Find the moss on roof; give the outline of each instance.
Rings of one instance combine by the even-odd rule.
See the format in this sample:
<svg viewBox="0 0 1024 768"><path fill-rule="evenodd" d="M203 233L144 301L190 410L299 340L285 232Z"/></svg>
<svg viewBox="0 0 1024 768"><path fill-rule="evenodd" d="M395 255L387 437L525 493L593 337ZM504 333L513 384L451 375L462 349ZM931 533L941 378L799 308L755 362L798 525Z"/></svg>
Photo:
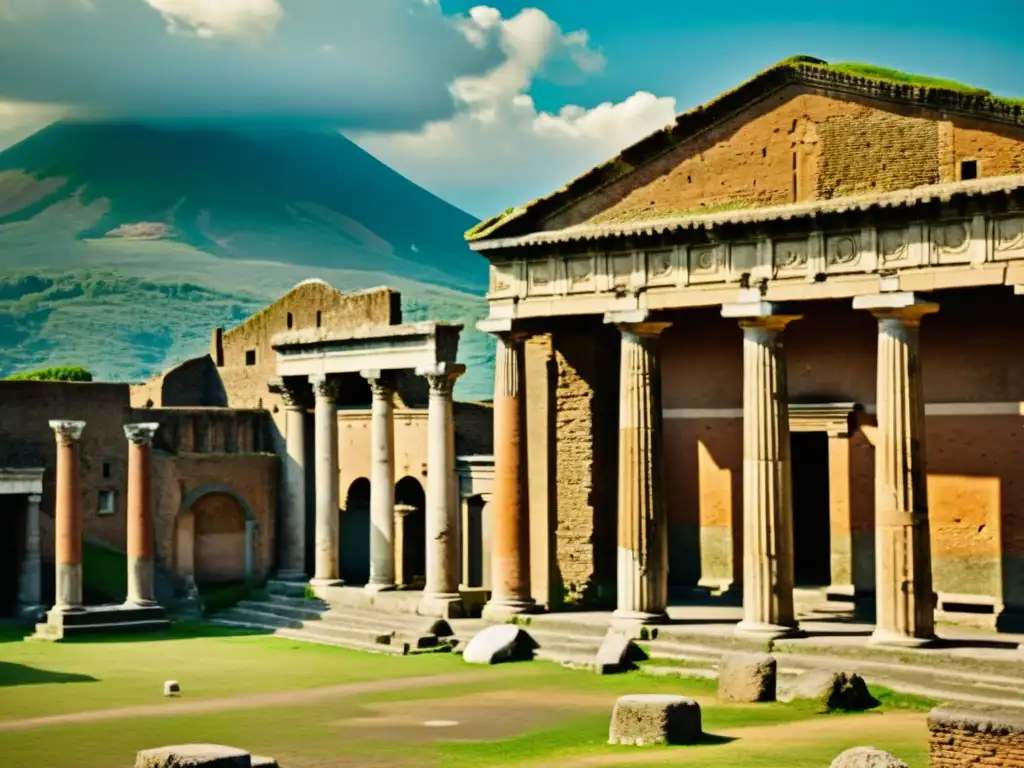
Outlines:
<svg viewBox="0 0 1024 768"><path fill-rule="evenodd" d="M525 234L519 231L527 224L526 216L533 220L547 216L568 204L624 177L640 166L682 142L702 128L725 117L761 93L796 82L823 85L845 86L870 92L877 96L901 98L938 109L957 107L965 111L977 113L982 118L1024 125L1024 99L1000 98L987 91L950 80L902 72L898 70L857 62L831 63L808 55L796 55L774 64L738 86L708 102L678 115L674 123L643 138L612 159L584 173L555 192L504 212L483 222L466 232L465 239L470 242L485 239L515 221L521 222L507 235Z"/></svg>

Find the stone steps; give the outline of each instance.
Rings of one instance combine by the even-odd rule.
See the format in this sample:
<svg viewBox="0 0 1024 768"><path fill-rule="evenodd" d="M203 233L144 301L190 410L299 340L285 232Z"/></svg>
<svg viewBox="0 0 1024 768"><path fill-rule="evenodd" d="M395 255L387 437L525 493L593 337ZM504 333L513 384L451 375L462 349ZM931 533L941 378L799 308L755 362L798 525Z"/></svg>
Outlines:
<svg viewBox="0 0 1024 768"><path fill-rule="evenodd" d="M275 627L265 622L228 618L222 613L208 620L209 623L220 626L269 631L276 636L313 643L335 646L377 654L406 655L411 651L407 643L397 645L383 644L356 639L350 636L340 636L334 631L320 631L307 628Z"/></svg>

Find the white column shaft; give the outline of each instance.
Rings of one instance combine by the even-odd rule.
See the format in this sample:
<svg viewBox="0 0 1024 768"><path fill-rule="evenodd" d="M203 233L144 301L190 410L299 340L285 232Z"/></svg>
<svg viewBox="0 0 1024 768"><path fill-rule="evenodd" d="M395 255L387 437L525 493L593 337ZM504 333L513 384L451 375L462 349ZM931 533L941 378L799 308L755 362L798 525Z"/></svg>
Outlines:
<svg viewBox="0 0 1024 768"><path fill-rule="evenodd" d="M282 542L280 570L290 577L299 578L305 573L306 509L305 410L298 404L286 406L285 419L285 452L283 472L285 509L281 528Z"/></svg>
<svg viewBox="0 0 1024 768"><path fill-rule="evenodd" d="M38 612L41 607L42 596L41 583L41 550L40 511L41 497L37 495L29 495L26 500L25 550L19 584L19 609L23 612Z"/></svg>
<svg viewBox="0 0 1024 768"><path fill-rule="evenodd" d="M315 455L315 566L314 581L324 584L339 584L339 517L338 432L336 394L330 381L321 378L311 380L314 385L315 401L314 427Z"/></svg>
<svg viewBox="0 0 1024 768"><path fill-rule="evenodd" d="M395 492L393 396L391 388L379 380L371 381L372 394L371 437L370 559L370 572L369 587L374 590L395 587L395 524L394 520Z"/></svg>

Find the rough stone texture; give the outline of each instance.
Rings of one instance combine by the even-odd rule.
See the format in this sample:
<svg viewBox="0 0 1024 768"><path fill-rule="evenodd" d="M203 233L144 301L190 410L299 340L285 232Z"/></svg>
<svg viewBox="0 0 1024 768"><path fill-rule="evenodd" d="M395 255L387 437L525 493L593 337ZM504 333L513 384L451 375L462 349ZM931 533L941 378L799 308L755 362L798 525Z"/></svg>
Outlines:
<svg viewBox="0 0 1024 768"><path fill-rule="evenodd" d="M816 702L820 711L844 710L855 711L870 709L879 703L871 694L865 682L859 675L823 670L811 670L801 674L788 686L786 698L790 700L810 700Z"/></svg>
<svg viewBox="0 0 1024 768"><path fill-rule="evenodd" d="M513 624L501 624L484 628L470 640L463 653L463 658L467 663L484 664L491 664L532 659L534 651L538 646L531 636L521 628Z"/></svg>
<svg viewBox="0 0 1024 768"><path fill-rule="evenodd" d="M211 744L187 744L168 746L138 751L134 768L251 768L252 764L251 755L247 752L233 747Z"/></svg>
<svg viewBox="0 0 1024 768"><path fill-rule="evenodd" d="M610 631L603 640L595 659L598 670L604 673L620 672L635 668L635 662L645 660L647 657L643 650L637 645L629 635L618 632Z"/></svg>
<svg viewBox="0 0 1024 768"><path fill-rule="evenodd" d="M831 764L831 768L910 768L907 764L890 753L871 747L856 747L839 754Z"/></svg>
<svg viewBox="0 0 1024 768"><path fill-rule="evenodd" d="M251 758L251 768L279 768L279 764L275 759L270 757L253 755Z"/></svg>
<svg viewBox="0 0 1024 768"><path fill-rule="evenodd" d="M620 697L617 701L612 714L609 736L609 744L639 746L695 744L702 735L701 711L698 703L687 697L657 694L637 694Z"/></svg>
<svg viewBox="0 0 1024 768"><path fill-rule="evenodd" d="M723 656L719 663L719 670L717 696L719 700L727 702L770 702L776 700L777 662L771 655L755 653L731 653Z"/></svg>
<svg viewBox="0 0 1024 768"><path fill-rule="evenodd" d="M976 706L944 707L933 709L928 718L930 737L930 765L934 768L962 768L975 765L1002 768L1024 768L1024 709L1002 708Z"/></svg>

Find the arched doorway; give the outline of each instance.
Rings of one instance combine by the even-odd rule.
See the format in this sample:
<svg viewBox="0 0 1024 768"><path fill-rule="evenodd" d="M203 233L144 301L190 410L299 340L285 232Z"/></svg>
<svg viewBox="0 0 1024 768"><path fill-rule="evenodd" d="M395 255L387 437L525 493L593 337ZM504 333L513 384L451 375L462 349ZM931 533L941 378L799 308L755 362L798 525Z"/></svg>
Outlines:
<svg viewBox="0 0 1024 768"><path fill-rule="evenodd" d="M340 517L339 532L339 551L340 555L339 574L342 580L348 585L364 585L369 581L370 559L369 553L370 521L370 480L360 477L351 484L344 500L344 506L339 512Z"/></svg>
<svg viewBox="0 0 1024 768"><path fill-rule="evenodd" d="M419 481L412 477L404 477L395 486L395 503L399 516L395 526L401 525L401 583L406 586L422 586L425 580L426 565L425 494L423 487Z"/></svg>
<svg viewBox="0 0 1024 768"><path fill-rule="evenodd" d="M229 486L214 485L197 488L184 497L176 522L174 562L178 575L192 575L198 585L241 582L253 577L255 542L255 518L244 500Z"/></svg>

